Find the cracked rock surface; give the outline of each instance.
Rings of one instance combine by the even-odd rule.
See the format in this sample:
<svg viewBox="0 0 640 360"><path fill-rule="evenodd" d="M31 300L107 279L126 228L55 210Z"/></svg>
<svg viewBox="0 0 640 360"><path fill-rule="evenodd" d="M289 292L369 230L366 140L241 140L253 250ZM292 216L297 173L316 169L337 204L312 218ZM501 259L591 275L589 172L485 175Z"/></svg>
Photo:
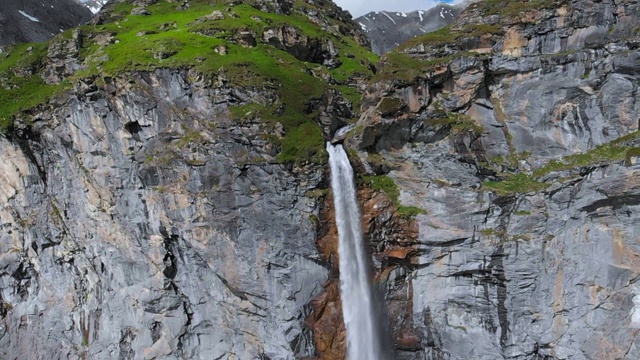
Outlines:
<svg viewBox="0 0 640 360"><path fill-rule="evenodd" d="M12 358L25 354L45 359L55 347L63 358L180 358L249 359L257 357L287 359L312 354L311 336L303 327L310 299L319 291L328 271L317 262L314 225L309 216L317 210L316 199L304 196L323 179L321 167L289 167L256 159L273 159L272 151L262 137L261 123L236 124L227 118L225 101L232 96L242 101L261 94L237 93L230 89L206 88L192 73L161 70L144 75L115 79L101 87L87 86L88 92L63 97L64 107L41 113L33 132L0 141L3 157L1 177L0 307L4 320L0 329L1 358Z"/></svg>
<svg viewBox="0 0 640 360"><path fill-rule="evenodd" d="M378 308L385 314L383 328L394 359L473 360L518 359L639 359L640 322L640 135L638 3L634 1L549 0L491 7L499 1L472 3L451 26L449 38L417 38L382 59L374 77L366 86L358 121L341 137L357 174L365 239L370 256ZM187 69L156 69L109 77L88 77L28 112L29 120L19 119L0 141L0 358L50 358L53 351L64 359L344 359L345 339L338 288L337 241L326 168L323 164L282 162L270 137L283 137L284 128L253 117L234 120L229 106L268 103L277 95L274 86L236 87ZM321 125L326 139L357 112L338 92L327 91L305 104ZM310 53L307 39L291 29L276 26L267 38L294 56L331 67L335 58L327 41ZM73 37L50 49L52 84L76 72ZM256 1L262 7L286 13L291 2ZM321 27L326 17L310 14ZM259 40L266 34L239 34Z"/></svg>
<svg viewBox="0 0 640 360"><path fill-rule="evenodd" d="M507 16L479 2L466 9L451 28L464 34L446 43L437 39L417 40L397 51L415 60L429 62L419 75L403 79L382 76L369 87L361 118L347 140L368 173L385 174L398 184L400 204L425 209L413 219L418 233L413 241L404 245L410 255L394 266L406 275L401 283L408 290L402 297L413 305L391 321L393 327L410 319L418 340L410 347L395 346L401 359L639 359L638 336L640 326L637 306L640 288L639 214L640 168L636 155L639 115L637 45L637 3L633 1L573 1L551 1L548 8L529 8ZM398 300L397 279L391 276L386 283L388 305ZM391 57L382 59L382 74L392 68ZM480 29L480 36L468 37L470 29ZM397 246L399 242L387 241L381 246Z"/></svg>

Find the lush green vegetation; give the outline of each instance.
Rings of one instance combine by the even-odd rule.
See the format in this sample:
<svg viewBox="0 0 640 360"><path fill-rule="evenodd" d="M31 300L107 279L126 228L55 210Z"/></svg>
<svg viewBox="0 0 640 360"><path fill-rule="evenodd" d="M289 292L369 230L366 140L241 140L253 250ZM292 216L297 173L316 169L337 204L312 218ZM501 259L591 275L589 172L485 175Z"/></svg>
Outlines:
<svg viewBox="0 0 640 360"><path fill-rule="evenodd" d="M426 210L413 206L405 206L401 205L399 200L400 192L398 186L392 178L388 176L381 175L379 176L363 176L362 179L374 190L384 192L396 208L396 215L403 218L411 218L421 214L427 214Z"/></svg>
<svg viewBox="0 0 640 360"><path fill-rule="evenodd" d="M463 36L470 37L478 37L489 34L490 35L496 34L497 35L502 35L506 32L498 25L482 24L470 24L466 26L461 30L466 34Z"/></svg>
<svg viewBox="0 0 640 360"><path fill-rule="evenodd" d="M395 205L399 202L399 197L400 193L396 183L391 177L382 175L380 176L363 176L363 180L368 183L372 190L384 192Z"/></svg>
<svg viewBox="0 0 640 360"><path fill-rule="evenodd" d="M533 172L533 176L539 177L555 171L567 170L577 168L622 161L627 159L632 156L636 156L640 148L635 147L625 146L624 142L618 139L613 142L601 145L585 153L572 155L566 157L560 160L554 160ZM635 132L630 136L639 136L640 132Z"/></svg>
<svg viewBox="0 0 640 360"><path fill-rule="evenodd" d="M504 181L488 181L483 183L483 187L494 191L500 195L507 195L517 193L524 193L540 191L548 188L551 184L536 181L536 179L530 175L523 173L516 174L509 174Z"/></svg>
<svg viewBox="0 0 640 360"><path fill-rule="evenodd" d="M482 184L485 189L493 190L500 195L509 195L517 193L525 193L539 191L547 188L552 184L538 181L544 176L554 172L578 169L586 167L603 165L622 161L629 162L631 158L640 156L640 147L634 146L634 140L640 139L640 131L636 131L613 141L599 146L585 153L570 155L558 160L553 160L529 174L525 173L512 173L504 174L504 180L498 181L487 181Z"/></svg>
<svg viewBox="0 0 640 360"><path fill-rule="evenodd" d="M509 0L485 0L473 4L470 6L476 9L482 14L486 16L489 15L500 15L507 19L529 11L555 8L567 2L564 0L515 0L517 1Z"/></svg>
<svg viewBox="0 0 640 360"><path fill-rule="evenodd" d="M423 209L418 207L412 206L399 206L396 213L399 217L406 218L404 219L412 218L420 214L427 214L426 210Z"/></svg>
<svg viewBox="0 0 640 360"><path fill-rule="evenodd" d="M426 46L438 46L453 43L459 39L464 34L454 30L452 25L447 26L435 31L427 33L423 35L415 37L409 40L401 45L400 49L405 49L414 47L423 44Z"/></svg>
<svg viewBox="0 0 640 360"><path fill-rule="evenodd" d="M462 38L472 38L479 37L486 34L494 34L501 35L505 33L499 25L481 24L470 24L459 30L454 29L452 24L441 29L418 36L411 39L402 44L399 49L407 49L422 45L433 47L441 46L449 44L454 44Z"/></svg>
<svg viewBox="0 0 640 360"><path fill-rule="evenodd" d="M410 82L419 77L425 77L425 74L433 71L439 67L448 63L455 58L465 55L465 53L460 53L454 56L450 56L438 58L422 59L411 56L401 52L390 52L383 56L380 63L381 67L371 80L373 82L388 80L403 82Z"/></svg>
<svg viewBox="0 0 640 360"><path fill-rule="evenodd" d="M14 115L22 111L27 110L45 101L65 85L51 86L45 84L38 72L41 68L47 49L47 43L31 43L5 47L4 52L0 54L0 131L5 133L12 124L12 119Z"/></svg>
<svg viewBox="0 0 640 360"><path fill-rule="evenodd" d="M0 55L0 124L5 132L18 113L45 101L59 89L67 87L77 79L89 77L111 77L134 71L150 71L160 68L182 69L191 68L211 79L223 78L230 86L274 90L279 97L274 104L247 104L231 109L232 117L241 121L252 117L271 124L280 123L284 129L284 138L271 137L281 150L278 160L285 162L324 161L324 144L320 128L313 120L317 114L309 112L306 105L310 100L319 98L328 88L337 89L357 107L360 102L360 93L350 84L354 78L368 78L372 76L371 66L377 61L376 56L360 46L350 37L331 34L312 22L301 11L293 11L290 16L260 11L246 3L240 3L223 0L191 0L189 9L177 11L175 2L160 1L147 7L152 16L130 15L133 6L127 3L119 3L112 7L109 19L102 24L81 26L83 41L79 61L84 67L62 85L52 86L44 84L40 77L48 44L30 44L17 46ZM262 42L262 32L268 28L273 29L285 25L291 26L309 39L330 40L340 55L340 66L333 68L298 60L290 54ZM240 32L251 33L256 41L255 46L244 46L236 36ZM205 17L217 9L224 14L224 19L213 19ZM65 41L71 37L71 30L55 37L52 41ZM295 6L309 8L317 5L296 1ZM22 76L23 68L30 69L30 76Z"/></svg>

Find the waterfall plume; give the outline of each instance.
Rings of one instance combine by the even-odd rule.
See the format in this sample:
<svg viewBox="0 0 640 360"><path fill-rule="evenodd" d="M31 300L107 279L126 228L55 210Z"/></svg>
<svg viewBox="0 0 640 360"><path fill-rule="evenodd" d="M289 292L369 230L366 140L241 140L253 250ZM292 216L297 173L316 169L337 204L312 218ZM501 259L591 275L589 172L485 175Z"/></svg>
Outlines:
<svg viewBox="0 0 640 360"><path fill-rule="evenodd" d="M334 146L328 143L327 148L331 172L331 182L334 198L335 214L339 240L339 254L340 284L342 307L347 336L347 360L378 360L382 359L379 332L377 328L372 295L361 227L361 217L357 201L353 170L346 153L341 145Z"/></svg>

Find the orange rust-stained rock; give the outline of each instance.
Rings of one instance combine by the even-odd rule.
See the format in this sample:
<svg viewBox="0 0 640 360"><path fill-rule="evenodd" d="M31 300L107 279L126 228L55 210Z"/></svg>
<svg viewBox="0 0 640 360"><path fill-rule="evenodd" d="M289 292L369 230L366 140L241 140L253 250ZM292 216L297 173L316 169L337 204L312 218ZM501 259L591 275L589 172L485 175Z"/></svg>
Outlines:
<svg viewBox="0 0 640 360"><path fill-rule="evenodd" d="M338 239L332 193L325 198L319 217L320 227L316 243L321 259L330 265L330 271L329 278L324 285L324 291L317 295L311 302L313 311L306 319L307 325L312 329L318 360L341 360L346 358L346 335L342 313L339 285L339 276Z"/></svg>
<svg viewBox="0 0 640 360"><path fill-rule="evenodd" d="M361 205L362 225L365 248L372 260L372 283L386 289L386 285L394 269L415 263L413 258L419 254L416 241L418 232L417 224L411 219L405 219L396 215L396 208L384 193L375 191L367 187L361 187L358 191L358 200ZM324 285L324 291L316 296L311 302L313 312L306 318L306 324L312 329L318 360L341 360L346 358L346 335L340 298L338 239L332 193L325 198L319 217L319 226L316 244L322 260L329 264L330 272L328 280ZM418 351L421 345L421 335L414 329L412 309L412 289L410 281L406 281L403 290L389 295L386 301L392 343L399 349Z"/></svg>
<svg viewBox="0 0 640 360"><path fill-rule="evenodd" d="M406 327L399 330L396 339L397 348L407 351L415 351L421 349L421 339L415 330Z"/></svg>
<svg viewBox="0 0 640 360"><path fill-rule="evenodd" d="M335 211L333 205L333 195L330 193L325 199L319 215L319 223L320 223L316 245L320 255L321 259L331 265L331 272L337 276L339 264L338 251L338 238L337 227L335 221Z"/></svg>
<svg viewBox="0 0 640 360"><path fill-rule="evenodd" d="M319 360L341 360L346 358L346 333L343 321L338 279L330 279L325 285L325 291L312 300L311 305L314 310L312 314L307 318L307 322L313 330L315 345Z"/></svg>
<svg viewBox="0 0 640 360"><path fill-rule="evenodd" d="M403 282L402 288L392 293L387 285L393 272L400 268L406 268L417 262L419 251L417 247L418 225L413 219L407 219L397 216L397 209L384 193L374 191L369 188L364 188L359 190L358 196L362 206L363 231L365 239L365 243L369 245L372 255L379 263L379 267L374 268L375 275L374 283L384 288L387 317L390 321L389 325L391 340L397 349L415 351L421 348L421 334L414 329L413 314L413 287L407 277ZM397 273L393 283L399 282Z"/></svg>
<svg viewBox="0 0 640 360"><path fill-rule="evenodd" d="M397 248L395 249L391 249L387 251L380 253L381 256L386 259L392 258L397 259L403 259L401 260L407 259L408 256L414 252L413 249L409 248Z"/></svg>

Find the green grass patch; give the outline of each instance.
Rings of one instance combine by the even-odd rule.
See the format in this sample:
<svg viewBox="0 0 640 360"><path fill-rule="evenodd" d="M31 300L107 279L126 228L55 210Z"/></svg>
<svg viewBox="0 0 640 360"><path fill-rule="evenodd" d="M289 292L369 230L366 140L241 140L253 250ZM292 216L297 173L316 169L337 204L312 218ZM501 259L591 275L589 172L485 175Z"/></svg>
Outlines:
<svg viewBox="0 0 640 360"><path fill-rule="evenodd" d="M559 160L552 160L544 166L535 170L532 176L539 177L557 171L569 170L576 168L605 164L627 160L629 156L637 152L639 148L625 146L618 142L613 142L601 145L585 153L572 155L563 158Z"/></svg>
<svg viewBox="0 0 640 360"><path fill-rule="evenodd" d="M471 24L467 25L461 30L454 30L451 24L438 30L421 35L413 38L400 45L399 50L402 50L416 47L422 45L429 47L438 47L450 44L455 44L462 38L473 38L488 34L501 35L505 33L499 25L481 24Z"/></svg>
<svg viewBox="0 0 640 360"><path fill-rule="evenodd" d="M498 25L482 24L470 24L465 26L462 30L466 35L464 36L473 38L475 37L479 37L486 34L495 35L502 35L506 32Z"/></svg>
<svg viewBox="0 0 640 360"><path fill-rule="evenodd" d="M518 193L526 193L538 191L548 188L551 184L537 181L542 177L551 173L561 171L572 170L584 167L604 165L619 162L629 163L632 157L636 157L640 156L640 147L635 146L638 139L640 139L640 131L636 131L604 144L584 153L578 154L570 155L558 160L552 160L543 166L535 170L530 174L523 173L511 174L507 174L505 179L501 181L487 181L483 183L483 188L495 191L500 195L510 195ZM525 156L529 156L528 152ZM493 161L497 161L494 157Z"/></svg>
<svg viewBox="0 0 640 360"><path fill-rule="evenodd" d="M449 25L435 31L424 34L413 38L400 45L399 49L406 49L415 47L420 45L431 46L440 46L448 44L455 43L459 38L463 36L463 33L453 30L453 25Z"/></svg>
<svg viewBox="0 0 640 360"><path fill-rule="evenodd" d="M443 127L450 127L453 133L457 134L470 132L478 136L482 134L483 128L474 121L470 116L463 114L448 112L443 117L424 120L427 125Z"/></svg>
<svg viewBox="0 0 640 360"><path fill-rule="evenodd" d="M507 156L503 156L499 155L492 158L491 161L492 164L496 164L506 166L513 168L517 168L521 160L525 160L529 158L532 154L528 151L521 152L519 153L515 151L515 148L509 140L507 139L509 143L509 148L510 152Z"/></svg>
<svg viewBox="0 0 640 360"><path fill-rule="evenodd" d="M384 192L396 208L396 215L403 218L412 218L420 214L427 214L427 211L421 208L413 206L405 206L401 205L399 199L400 191L396 183L391 177L383 175L378 176L362 176L362 180L370 186L372 190Z"/></svg>
<svg viewBox="0 0 640 360"><path fill-rule="evenodd" d="M394 205L399 204L399 199L400 191L395 182L392 178L388 176L381 175L379 176L362 176L363 180L375 191L382 191L387 195Z"/></svg>
<svg viewBox="0 0 640 360"><path fill-rule="evenodd" d="M500 195L511 195L519 193L527 193L540 191L548 188L551 184L540 182L536 180L533 176L523 173L508 175L506 179L501 181L487 181L483 183L483 188L494 191Z"/></svg>
<svg viewBox="0 0 640 360"><path fill-rule="evenodd" d="M4 47L4 52L0 54L0 131L4 133L12 126L14 114L28 110L46 101L60 90L70 85L66 83L57 85L47 85L40 76L47 50L47 43L29 43Z"/></svg>
<svg viewBox="0 0 640 360"><path fill-rule="evenodd" d="M5 130L9 128L16 114L45 101L60 88L64 88L77 79L87 77L112 77L136 71L152 71L156 69L194 69L209 79L221 79L231 87L246 88L256 91L264 89L278 94L274 104L244 104L230 109L232 117L238 121L258 119L269 124L282 123L286 137L273 140L281 150L278 160L286 162L324 161L326 156L320 127L313 122L316 115L306 110L309 100L320 98L327 89L337 89L358 108L362 99L352 80L359 78L369 79L372 75L372 65L378 60L375 55L359 45L351 37L332 34L313 22L298 9L302 7L321 9L318 5L296 0L292 14L286 15L260 11L246 2L240 3L223 0L192 0L187 10L176 11L177 2L160 1L146 7L153 14L149 16L131 16L132 5L122 3L107 6L110 16L103 25L82 25L83 42L78 59L86 67L68 79L68 85L48 86L40 80L41 68L46 56L47 44L29 44L19 45L0 55L0 74L2 78L0 93L0 125ZM312 41L331 41L338 52L341 66L332 68L300 61L290 54L262 42L262 33L267 29L275 29L286 25L294 28ZM241 46L234 37L238 31L248 31L254 34L258 46L248 48ZM225 19L213 20L204 18L214 10L221 10ZM96 42L96 36L111 36L113 41L100 45ZM72 32L68 31L57 36L53 41L70 38ZM35 67L32 76L22 76L23 70ZM215 52L219 47L226 47L226 55ZM326 76L314 77L314 68ZM352 26L332 19L340 27ZM31 52L26 52L27 46L34 46Z"/></svg>
<svg viewBox="0 0 640 360"><path fill-rule="evenodd" d="M388 80L403 82L410 82L417 78L424 77L438 66L446 64L460 55L422 60L400 52L389 52L381 58L380 67L379 71L372 77L371 82L376 82Z"/></svg>
<svg viewBox="0 0 640 360"><path fill-rule="evenodd" d="M506 232L502 230L498 230L493 228L483 228L485 229L480 229L479 232L483 235L487 237L504 237L506 234Z"/></svg>
<svg viewBox="0 0 640 360"><path fill-rule="evenodd" d="M472 4L470 7L477 10L481 14L485 16L494 15L499 15L506 19L512 18L519 15L532 10L554 9L567 2L564 0L515 0L485 0Z"/></svg>
<svg viewBox="0 0 640 360"><path fill-rule="evenodd" d="M325 142L322 134L322 130L314 123L306 122L296 127L281 140L278 142L281 147L281 151L278 156L278 160L285 163L290 162L296 162L307 161L317 163L325 163L329 157L324 150Z"/></svg>
<svg viewBox="0 0 640 360"><path fill-rule="evenodd" d="M418 215L423 214L427 215L427 211L421 208L413 206L398 206L396 214L401 217L407 219L415 217Z"/></svg>

